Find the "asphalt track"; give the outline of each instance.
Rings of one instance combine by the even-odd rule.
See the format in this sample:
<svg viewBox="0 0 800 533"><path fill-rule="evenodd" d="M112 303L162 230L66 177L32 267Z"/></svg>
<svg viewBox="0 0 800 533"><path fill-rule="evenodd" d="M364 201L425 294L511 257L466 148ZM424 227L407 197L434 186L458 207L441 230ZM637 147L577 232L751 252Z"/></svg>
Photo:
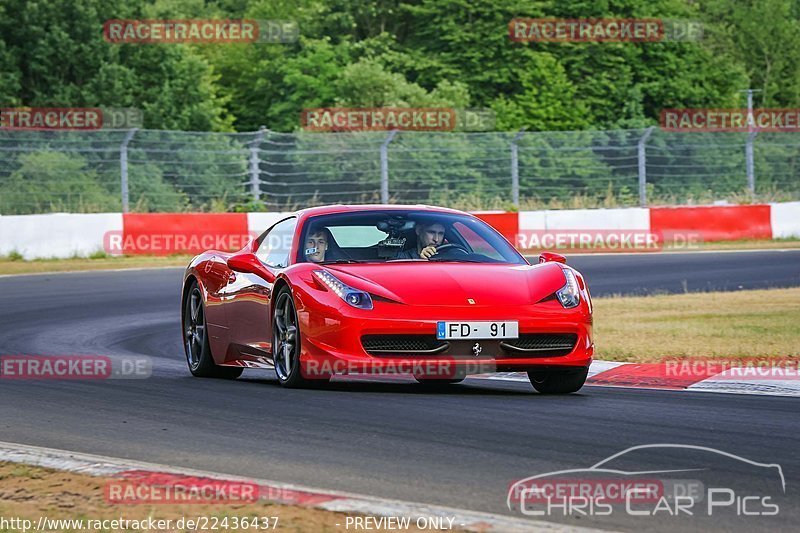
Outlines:
<svg viewBox="0 0 800 533"><path fill-rule="evenodd" d="M409 382L341 381L320 390L283 390L269 371L248 371L236 382L194 379L187 372L179 339L178 304L180 269L149 270L0 277L0 354L92 354L152 357L153 373L149 379L68 382L0 380L0 440L250 476L311 486L504 514L507 489L514 480L555 470L587 467L630 446L657 443L690 444L715 448L759 462L781 464L787 486L778 516L743 518L733 510L717 513L711 520L698 517L633 517L620 513L607 518L546 516L546 520L618 530L796 530L800 524L800 453L800 411L794 398L585 387L579 394L562 397L537 396L527 384L473 379L436 394ZM586 274L594 295L800 285L800 251L579 257L569 260ZM704 464L729 482L757 494L764 481L764 472L707 457ZM630 470L651 470L654 463L680 463L682 454L661 454L631 458Z"/></svg>

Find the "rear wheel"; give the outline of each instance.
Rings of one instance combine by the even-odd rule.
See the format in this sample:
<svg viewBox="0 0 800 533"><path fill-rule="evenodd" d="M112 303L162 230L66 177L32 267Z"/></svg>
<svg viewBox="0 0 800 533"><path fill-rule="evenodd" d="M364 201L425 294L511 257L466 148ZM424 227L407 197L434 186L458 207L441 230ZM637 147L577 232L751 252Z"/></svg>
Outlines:
<svg viewBox="0 0 800 533"><path fill-rule="evenodd" d="M184 302L183 327L184 348L190 372L196 377L204 377L228 379L234 379L242 375L243 369L239 367L226 367L215 365L209 343L203 298L197 282L192 282Z"/></svg>
<svg viewBox="0 0 800 533"><path fill-rule="evenodd" d="M576 392L582 388L588 376L589 367L580 367L575 369L565 369L553 370L531 371L527 373L532 386L540 393L545 394L564 394Z"/></svg>

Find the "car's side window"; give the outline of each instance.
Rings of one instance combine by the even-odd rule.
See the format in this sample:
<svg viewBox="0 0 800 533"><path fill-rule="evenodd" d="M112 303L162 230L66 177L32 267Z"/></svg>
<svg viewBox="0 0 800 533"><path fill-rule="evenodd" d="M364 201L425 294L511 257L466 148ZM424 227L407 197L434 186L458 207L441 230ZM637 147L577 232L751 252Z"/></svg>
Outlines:
<svg viewBox="0 0 800 533"><path fill-rule="evenodd" d="M259 245L255 253L259 260L266 265L273 268L285 268L288 264L291 247L297 223L297 219L293 217L276 224L263 235L259 239Z"/></svg>

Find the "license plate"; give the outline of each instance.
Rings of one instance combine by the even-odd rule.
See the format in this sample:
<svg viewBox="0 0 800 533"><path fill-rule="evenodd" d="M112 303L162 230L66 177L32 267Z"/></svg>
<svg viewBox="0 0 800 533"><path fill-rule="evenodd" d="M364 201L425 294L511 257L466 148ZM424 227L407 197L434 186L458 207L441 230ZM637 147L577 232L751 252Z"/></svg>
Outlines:
<svg viewBox="0 0 800 533"><path fill-rule="evenodd" d="M514 339L518 338L518 322L514 321L505 321L493 322L483 321L477 322L473 321L469 322L447 322L441 321L437 323L437 339Z"/></svg>

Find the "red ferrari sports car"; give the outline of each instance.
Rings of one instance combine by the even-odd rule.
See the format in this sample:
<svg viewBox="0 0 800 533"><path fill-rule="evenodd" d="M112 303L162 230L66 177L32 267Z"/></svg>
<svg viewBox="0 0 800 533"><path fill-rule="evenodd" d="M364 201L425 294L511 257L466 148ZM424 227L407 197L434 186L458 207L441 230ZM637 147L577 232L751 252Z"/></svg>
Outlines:
<svg viewBox="0 0 800 533"><path fill-rule="evenodd" d="M207 251L193 258L185 272L182 294L183 340L189 369L194 376L237 378L244 368L273 368L281 385L295 388L321 382L339 374L410 374L425 384L457 383L472 373L526 371L534 388L542 393L570 393L583 386L593 354L591 298L584 278L557 254L542 253L539 264L530 264L503 236L478 218L456 210L423 206L370 205L366 206L327 206L302 210L279 221L237 253Z"/></svg>

